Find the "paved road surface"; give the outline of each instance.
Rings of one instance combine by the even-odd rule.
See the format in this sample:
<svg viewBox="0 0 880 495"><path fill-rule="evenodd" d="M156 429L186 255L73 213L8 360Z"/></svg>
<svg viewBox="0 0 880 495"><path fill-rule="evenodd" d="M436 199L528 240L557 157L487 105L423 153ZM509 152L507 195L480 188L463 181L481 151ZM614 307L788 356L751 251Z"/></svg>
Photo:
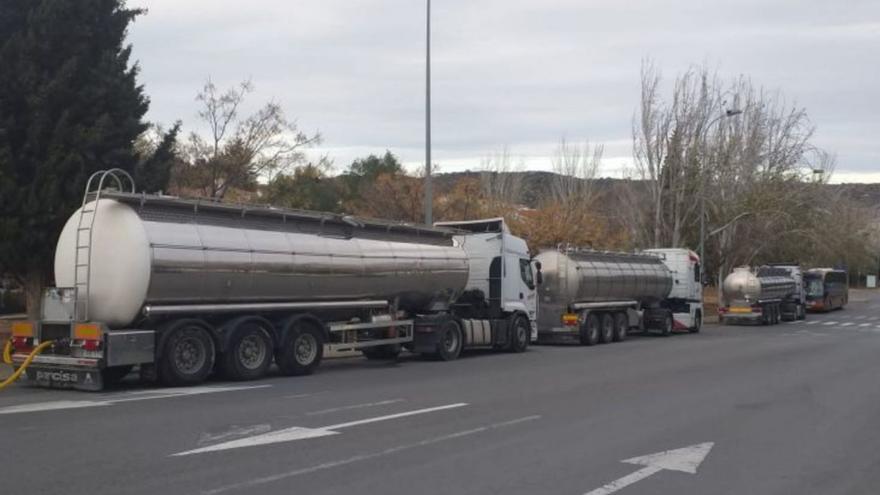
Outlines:
<svg viewBox="0 0 880 495"><path fill-rule="evenodd" d="M453 363L404 359L395 365L354 359L326 363L315 376L300 378L275 377L248 383L213 382L194 389L142 389L132 385L117 391L99 394L39 390L18 386L0 395L0 492L13 494L241 494L572 494L585 494L645 467L620 460L713 441L713 445L695 474L663 469L617 491L622 494L880 494L880 294L857 292L847 310L808 317L807 321L768 327L706 327L702 334L635 338L623 343L594 347L535 347L523 355L473 353Z"/></svg>

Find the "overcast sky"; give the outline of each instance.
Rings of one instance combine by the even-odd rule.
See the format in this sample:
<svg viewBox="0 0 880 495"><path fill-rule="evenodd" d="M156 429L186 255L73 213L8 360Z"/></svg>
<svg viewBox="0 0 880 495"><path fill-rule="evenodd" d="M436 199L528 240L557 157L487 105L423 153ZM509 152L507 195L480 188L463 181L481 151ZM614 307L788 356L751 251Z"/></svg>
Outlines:
<svg viewBox="0 0 880 495"><path fill-rule="evenodd" d="M561 138L606 144L602 175L617 176L631 164L631 120L638 101L640 61L649 56L661 68L668 83L689 65L707 63L725 77L747 74L755 84L777 91L806 109L817 128L814 143L838 155L836 181L880 182L880 0L724 0L652 1L604 0L433 0L433 154L442 171L478 170L482 158L506 146L532 169L549 169L551 152ZM249 78L257 90L249 97L250 109L275 98L305 131L320 130L326 141L316 153L328 153L340 171L355 157L390 149L412 168L424 161L424 0L130 0L130 4L150 9L131 27L130 37L151 104L148 119L167 124L180 119L188 131L196 126L196 93L209 75L221 88Z"/></svg>

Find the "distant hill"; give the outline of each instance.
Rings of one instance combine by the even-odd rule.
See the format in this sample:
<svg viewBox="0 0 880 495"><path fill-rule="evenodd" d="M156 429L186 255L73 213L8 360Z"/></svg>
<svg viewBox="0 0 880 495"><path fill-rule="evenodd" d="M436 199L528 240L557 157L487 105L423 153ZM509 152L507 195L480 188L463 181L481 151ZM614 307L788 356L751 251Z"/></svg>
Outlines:
<svg viewBox="0 0 880 495"><path fill-rule="evenodd" d="M507 172L513 174L522 175L524 189L523 196L523 205L533 208L539 206L540 198L547 197L550 193L554 177L559 175L553 172L541 171L528 171L524 172ZM851 184L830 184L825 186L841 196L848 197L861 206L874 209L880 214L880 183L865 184L861 183ZM481 172L468 172L443 173L436 175L434 179L438 190L446 190L454 185L456 181L464 177L480 177ZM594 179L596 190L600 192L609 192L627 182L642 182L621 179L607 178Z"/></svg>

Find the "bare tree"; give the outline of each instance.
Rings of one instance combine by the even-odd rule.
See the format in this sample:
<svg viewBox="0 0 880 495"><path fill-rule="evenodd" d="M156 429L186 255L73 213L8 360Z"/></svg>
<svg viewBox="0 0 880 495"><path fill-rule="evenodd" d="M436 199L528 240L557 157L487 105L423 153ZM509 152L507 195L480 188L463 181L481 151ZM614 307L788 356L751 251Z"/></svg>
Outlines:
<svg viewBox="0 0 880 495"><path fill-rule="evenodd" d="M482 160L480 178L487 209L489 214L501 216L511 211L522 202L524 190L524 164L521 159L515 163L509 150L506 146L501 152L491 154Z"/></svg>
<svg viewBox="0 0 880 495"><path fill-rule="evenodd" d="M270 180L278 174L287 173L296 167L305 163L305 149L321 142L320 133L309 135L299 130L296 122L288 119L279 103L271 101L251 115L241 117L240 112L247 95L253 91L253 86L248 80L221 93L209 78L196 99L202 106L198 116L208 129L208 137L204 138L196 132L191 133L185 149L186 164L178 170L176 183L181 188L191 188L210 198L222 199L230 188L251 188L260 180Z"/></svg>

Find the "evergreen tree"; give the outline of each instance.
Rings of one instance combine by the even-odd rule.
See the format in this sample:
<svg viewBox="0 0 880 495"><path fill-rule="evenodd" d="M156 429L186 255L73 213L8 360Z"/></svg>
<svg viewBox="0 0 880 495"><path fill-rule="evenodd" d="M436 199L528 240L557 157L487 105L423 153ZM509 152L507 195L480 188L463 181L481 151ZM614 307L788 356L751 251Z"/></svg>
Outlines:
<svg viewBox="0 0 880 495"><path fill-rule="evenodd" d="M33 315L38 307L40 287L48 282L55 244L64 222L80 204L87 177L96 170L116 167L132 171L137 161L133 148L134 141L148 127L141 121L148 108L148 100L137 82L138 66L130 63L131 47L125 43L127 27L143 11L127 8L122 0L4 0L0 13L0 272L6 272L24 283L28 296L28 311Z"/></svg>

